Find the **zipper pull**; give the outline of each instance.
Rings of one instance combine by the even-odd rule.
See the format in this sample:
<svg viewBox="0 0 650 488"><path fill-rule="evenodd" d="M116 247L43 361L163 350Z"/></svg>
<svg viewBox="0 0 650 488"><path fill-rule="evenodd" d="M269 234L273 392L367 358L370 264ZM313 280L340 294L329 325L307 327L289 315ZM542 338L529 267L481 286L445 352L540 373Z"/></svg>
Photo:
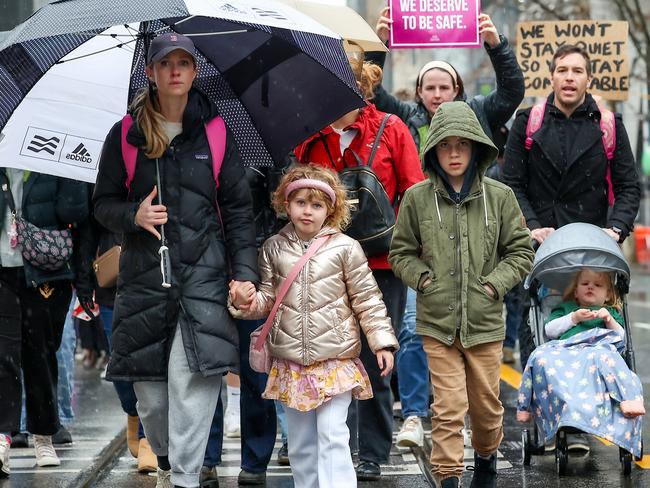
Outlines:
<svg viewBox="0 0 650 488"><path fill-rule="evenodd" d="M16 248L18 243L17 238L16 213L11 211L11 221L8 231L7 229L7 234L9 238L9 244L12 249Z"/></svg>

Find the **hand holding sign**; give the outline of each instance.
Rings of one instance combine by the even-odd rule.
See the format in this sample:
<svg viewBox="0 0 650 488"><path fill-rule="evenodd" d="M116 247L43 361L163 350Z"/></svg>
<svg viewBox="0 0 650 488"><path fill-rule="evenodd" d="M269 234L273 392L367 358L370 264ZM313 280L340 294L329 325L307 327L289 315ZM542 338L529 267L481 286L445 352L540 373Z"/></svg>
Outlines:
<svg viewBox="0 0 650 488"><path fill-rule="evenodd" d="M385 43L389 40L392 24L393 22L390 16L390 7L385 7L380 11L378 20L375 29L376 34L383 43Z"/></svg>
<svg viewBox="0 0 650 488"><path fill-rule="evenodd" d="M478 16L479 28L479 34L481 35L483 42L487 44L492 49L498 46L500 43L499 33L488 15L483 13Z"/></svg>

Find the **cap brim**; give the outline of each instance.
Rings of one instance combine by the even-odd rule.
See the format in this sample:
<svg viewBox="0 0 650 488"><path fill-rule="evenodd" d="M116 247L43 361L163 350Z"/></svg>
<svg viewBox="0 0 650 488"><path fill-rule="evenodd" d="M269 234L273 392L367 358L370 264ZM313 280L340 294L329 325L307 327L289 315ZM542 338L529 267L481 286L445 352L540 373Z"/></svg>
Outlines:
<svg viewBox="0 0 650 488"><path fill-rule="evenodd" d="M180 50L188 53L196 62L196 56L194 52L192 52L185 48L180 46L170 46L162 49L148 60L148 65L158 62L170 53L176 50Z"/></svg>

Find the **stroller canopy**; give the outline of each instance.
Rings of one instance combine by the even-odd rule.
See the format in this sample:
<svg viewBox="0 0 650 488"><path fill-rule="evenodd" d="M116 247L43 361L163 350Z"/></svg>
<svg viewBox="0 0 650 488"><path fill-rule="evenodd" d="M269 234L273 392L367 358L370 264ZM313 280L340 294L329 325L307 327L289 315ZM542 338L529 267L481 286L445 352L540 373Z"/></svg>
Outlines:
<svg viewBox="0 0 650 488"><path fill-rule="evenodd" d="M524 287L528 289L534 281L560 291L564 290L575 273L585 267L598 271L616 273L618 279L623 279L629 284L630 269L619 245L599 227L586 223L573 223L562 227L553 232L538 248L530 275L525 280Z"/></svg>

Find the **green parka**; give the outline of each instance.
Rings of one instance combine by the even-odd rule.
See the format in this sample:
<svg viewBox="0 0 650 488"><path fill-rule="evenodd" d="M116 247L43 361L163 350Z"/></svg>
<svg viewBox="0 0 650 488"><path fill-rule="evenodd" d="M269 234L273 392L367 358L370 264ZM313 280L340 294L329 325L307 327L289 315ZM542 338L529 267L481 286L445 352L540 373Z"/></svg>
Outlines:
<svg viewBox="0 0 650 488"><path fill-rule="evenodd" d="M432 120L422 154L423 169L429 178L407 190L401 204L389 255L389 261L395 274L408 286L418 291L416 325L418 334L432 337L446 344L452 344L457 334L463 346L468 347L505 339L505 329L502 313L503 296L530 271L534 255L530 243L530 236L513 192L509 187L482 175L497 155L497 149L483 131L472 109L464 102L448 102L440 106ZM439 164L433 147L448 136L464 137L474 141L477 167L476 176L467 195L458 205L452 200L441 178L433 167ZM491 297L482 286L488 282L497 293L496 298ZM432 281L421 289L427 277Z"/></svg>

